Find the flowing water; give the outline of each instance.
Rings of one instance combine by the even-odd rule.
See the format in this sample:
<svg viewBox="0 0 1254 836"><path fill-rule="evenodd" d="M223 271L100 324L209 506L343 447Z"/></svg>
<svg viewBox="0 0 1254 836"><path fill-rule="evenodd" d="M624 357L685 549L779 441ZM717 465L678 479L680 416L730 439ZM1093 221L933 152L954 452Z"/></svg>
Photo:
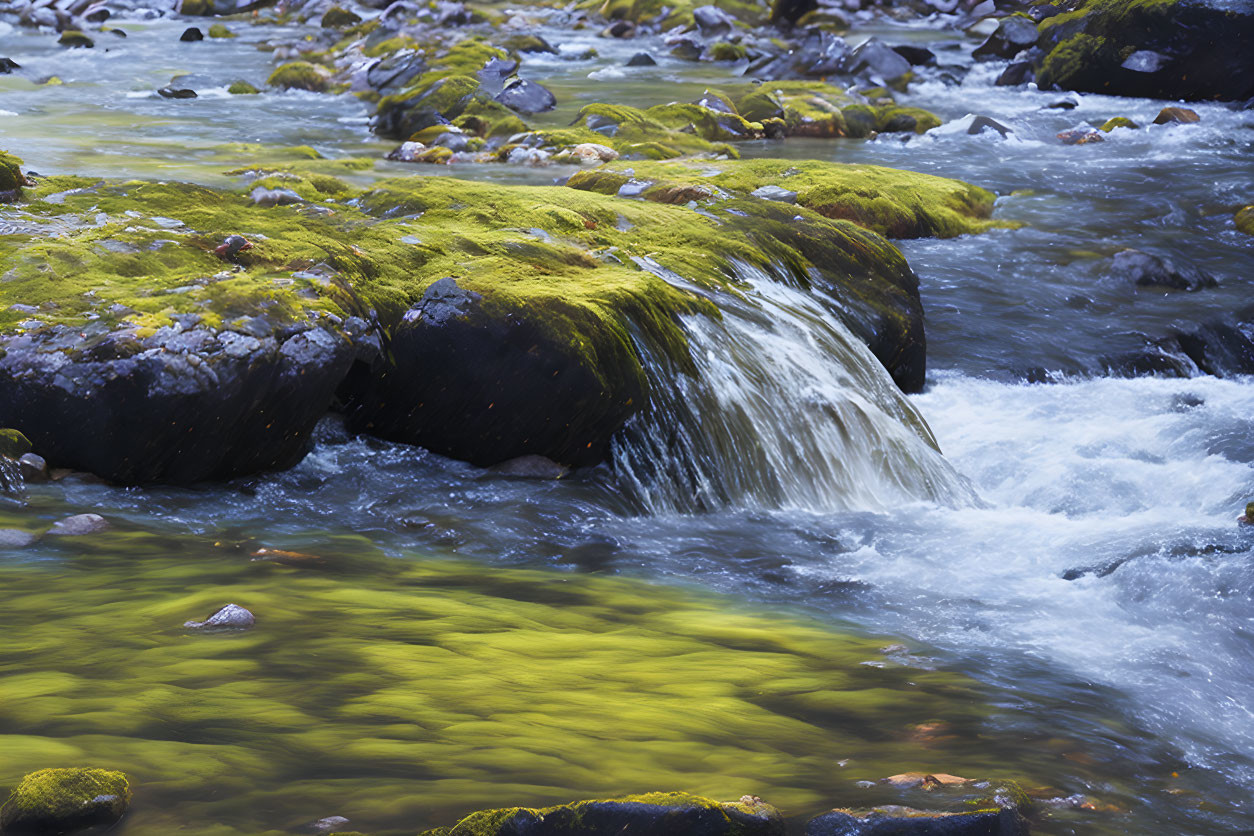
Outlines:
<svg viewBox="0 0 1254 836"><path fill-rule="evenodd" d="M959 239L902 242L926 303L930 370L926 393L904 400L831 316L798 293L744 275L752 290L724 305L725 324L689 323L700 377L618 440L615 464L551 483L506 478L416 450L325 430L308 458L291 472L196 490L112 488L73 476L0 506L0 526L39 531L64 514L94 510L117 524L94 540L45 541L0 557L0 785L41 766L90 762L126 768L140 784L125 834L278 832L335 812L371 832L412 832L475 808L666 788L729 796L756 792L802 818L832 805L890 801L937 807L945 798L856 784L912 769L1016 780L1048 797L1086 797L1087 809L1045 805L1038 833L1241 833L1254 829L1254 537L1233 522L1254 492L1254 387L1246 378L1122 379L1103 375L1120 358L1172 332L1243 308L1254 276L1254 244L1231 229L1234 208L1254 198L1254 113L1198 104L1202 122L1114 132L1100 145L1060 146L1057 131L1120 114L1146 125L1163 103L995 88L996 63L961 74L930 73L905 98L953 121L924 137L748 144L746 154L880 163L967 179L999 193L996 217L1023 225ZM384 153L355 100L301 93L229 98L223 88L238 76L259 83L273 65L255 46L274 31L238 24L236 41L177 44L184 21L131 19L107 49L62 51L51 36L0 26L0 52L24 65L23 75L0 76L0 143L38 171L176 178L219 184L259 152L243 143L310 144L329 157ZM556 123L590 100L654 104L661 84L677 100L727 79L727 71L663 58L657 68L622 70L624 58L654 44L543 30L555 43L597 46L597 61L536 60L527 64L562 100ZM1128 245L1207 270L1220 287L1191 294L1135 289L1108 276L1109 256ZM258 628L241 636L189 636L178 626L230 600L257 611ZM945 65L971 63L955 34L879 25L864 32L933 45ZM509 182L551 182L563 169L460 165L451 174ZM965 134L966 113L987 114L1015 130L1009 138ZM169 102L150 93L177 75L202 98ZM436 171L386 164L360 177ZM261 548L298 554L254 560Z"/></svg>

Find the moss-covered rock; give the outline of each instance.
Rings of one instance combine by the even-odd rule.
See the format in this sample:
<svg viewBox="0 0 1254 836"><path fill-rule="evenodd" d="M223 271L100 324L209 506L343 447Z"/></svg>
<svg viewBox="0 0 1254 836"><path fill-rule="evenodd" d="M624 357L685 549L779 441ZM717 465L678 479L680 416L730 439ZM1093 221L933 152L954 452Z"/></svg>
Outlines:
<svg viewBox="0 0 1254 836"><path fill-rule="evenodd" d="M763 120L771 118L782 118L789 136L862 138L874 132L906 132L923 133L941 124L939 117L922 109L897 106L890 97L880 96L872 104L865 96L856 97L823 82L785 81L765 83L733 92L738 110L747 119Z"/></svg>
<svg viewBox="0 0 1254 836"><path fill-rule="evenodd" d="M16 459L32 451L33 447L27 437L18 430L5 428L0 428L0 457Z"/></svg>
<svg viewBox="0 0 1254 836"><path fill-rule="evenodd" d="M323 28L340 29L355 26L362 22L362 18L356 14L339 6L332 6L325 12L320 20L320 24Z"/></svg>
<svg viewBox="0 0 1254 836"><path fill-rule="evenodd" d="M14 202L22 196L22 187L30 185L30 182L20 169L23 163L21 159L0 149L0 203Z"/></svg>
<svg viewBox="0 0 1254 836"><path fill-rule="evenodd" d="M1254 236L1254 205L1250 205L1244 207L1237 212L1234 217L1234 222L1237 230L1245 234Z"/></svg>
<svg viewBox="0 0 1254 836"><path fill-rule="evenodd" d="M668 30L694 25L693 11L701 6L714 5L740 22L752 26L759 25L766 22L771 12L771 4L765 0L716 0L712 3L707 0L580 0L578 7L589 11L593 11L610 20L624 20L639 24L652 24L663 30Z"/></svg>
<svg viewBox="0 0 1254 836"><path fill-rule="evenodd" d="M796 203L828 218L849 220L892 238L949 237L983 231L996 224L990 218L994 201L993 193L960 181L875 166L838 164L815 161L747 160L689 163L614 163L574 174L567 183L570 187L614 194L632 182L631 193L660 202L686 202L695 195L694 188L706 187L708 198L720 191L748 194L765 186L777 186L797 194Z"/></svg>
<svg viewBox="0 0 1254 836"><path fill-rule="evenodd" d="M131 792L127 778L123 773L96 769L73 768L69 769L46 769L26 775L0 809L0 829L6 834L30 834L35 835L68 833L93 826L114 824L124 815L131 800Z"/></svg>
<svg viewBox="0 0 1254 836"><path fill-rule="evenodd" d="M1191 100L1219 99L1242 100L1254 96L1254 51L1244 47L1254 41L1254 7L1215 0L1082 0L1065 13L1049 17L1040 23L1039 55L1036 59L1036 76L1039 86L1118 95Z"/></svg>
<svg viewBox="0 0 1254 836"><path fill-rule="evenodd" d="M228 93L234 95L255 95L261 92L258 88L246 81L238 80L229 84Z"/></svg>
<svg viewBox="0 0 1254 836"><path fill-rule="evenodd" d="M231 39L238 36L226 26L222 24L216 23L209 27L208 32L208 37L218 39Z"/></svg>
<svg viewBox="0 0 1254 836"><path fill-rule="evenodd" d="M1117 128L1138 129L1139 125L1130 119L1123 117L1112 117L1102 124L1099 129L1104 132L1109 133Z"/></svg>
<svg viewBox="0 0 1254 836"><path fill-rule="evenodd" d="M638 836L782 836L785 832L783 819L774 808L758 799L746 796L737 802L723 803L683 793L652 793L612 800L585 801L539 809L518 807L481 811L466 817L454 826L425 832L422 836L522 836L618 836L623 833Z"/></svg>
<svg viewBox="0 0 1254 836"><path fill-rule="evenodd" d="M326 92L330 84L329 75L322 67L305 61L294 61L283 64L272 73L267 80L267 85L281 89L297 89L315 92Z"/></svg>

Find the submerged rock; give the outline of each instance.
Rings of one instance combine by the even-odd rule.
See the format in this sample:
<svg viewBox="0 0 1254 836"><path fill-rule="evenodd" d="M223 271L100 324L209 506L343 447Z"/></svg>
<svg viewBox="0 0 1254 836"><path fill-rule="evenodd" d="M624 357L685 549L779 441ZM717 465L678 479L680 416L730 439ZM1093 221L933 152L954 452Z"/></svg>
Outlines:
<svg viewBox="0 0 1254 836"><path fill-rule="evenodd" d="M107 530L111 527L108 521L101 516L93 513L88 513L67 517L54 523L47 532L47 536L83 536L102 532Z"/></svg>
<svg viewBox="0 0 1254 836"><path fill-rule="evenodd" d="M896 806L885 806L868 811L835 810L810 820L806 825L805 836L1028 836L1029 828L1027 822L1014 809L994 809L965 813L931 812Z"/></svg>
<svg viewBox="0 0 1254 836"><path fill-rule="evenodd" d="M1173 123L1190 124L1200 122L1200 116L1192 109L1173 106L1169 106L1162 109L1154 120L1154 124L1159 125Z"/></svg>
<svg viewBox="0 0 1254 836"><path fill-rule="evenodd" d="M23 164L21 159L0 149L0 203L10 203L19 200L22 196L22 189L33 184L20 169Z"/></svg>
<svg viewBox="0 0 1254 836"><path fill-rule="evenodd" d="M585 801L541 809L515 807L477 812L463 819L450 829L427 831L423 836L593 836L679 836L783 836L785 829L783 819L775 808L755 797L745 795L740 801L722 803L682 793L653 793L607 801Z"/></svg>
<svg viewBox="0 0 1254 836"><path fill-rule="evenodd" d="M24 548L39 540L39 536L33 533L18 529L6 528L0 528L0 549L11 549Z"/></svg>
<svg viewBox="0 0 1254 836"><path fill-rule="evenodd" d="M1127 249L1116 254L1113 259L1112 268L1115 275L1143 287L1160 287L1191 292L1207 288L1217 287L1218 283L1210 274L1188 265L1179 266L1151 254L1133 249Z"/></svg>
<svg viewBox="0 0 1254 836"><path fill-rule="evenodd" d="M42 770L26 775L0 809L0 829L6 834L40 836L44 834L65 834L96 826L112 826L124 816L131 800L129 783L124 773L96 769L66 768Z"/></svg>
<svg viewBox="0 0 1254 836"><path fill-rule="evenodd" d="M255 617L250 611L231 602L215 612L205 621L186 621L183 626L188 629L209 630L246 629L255 625Z"/></svg>
<svg viewBox="0 0 1254 836"><path fill-rule="evenodd" d="M1241 0L1082 0L1071 10L1045 18L1039 25L1037 80L1043 89L1051 87L1106 94L1195 101L1211 99L1244 100L1254 95L1254 24L1254 4Z"/></svg>

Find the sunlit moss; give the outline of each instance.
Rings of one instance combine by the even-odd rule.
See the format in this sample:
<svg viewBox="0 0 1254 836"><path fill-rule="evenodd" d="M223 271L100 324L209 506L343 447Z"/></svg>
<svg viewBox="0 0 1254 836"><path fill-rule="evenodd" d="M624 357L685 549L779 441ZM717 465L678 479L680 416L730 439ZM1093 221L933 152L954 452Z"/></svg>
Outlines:
<svg viewBox="0 0 1254 836"><path fill-rule="evenodd" d="M1254 205L1244 207L1237 212L1234 217L1234 222L1237 230L1248 235L1254 235Z"/></svg>
<svg viewBox="0 0 1254 836"><path fill-rule="evenodd" d="M329 86L329 77L324 69L314 64L304 61L293 61L282 65L273 72L267 80L267 85L281 89L297 89L315 92L325 92Z"/></svg>

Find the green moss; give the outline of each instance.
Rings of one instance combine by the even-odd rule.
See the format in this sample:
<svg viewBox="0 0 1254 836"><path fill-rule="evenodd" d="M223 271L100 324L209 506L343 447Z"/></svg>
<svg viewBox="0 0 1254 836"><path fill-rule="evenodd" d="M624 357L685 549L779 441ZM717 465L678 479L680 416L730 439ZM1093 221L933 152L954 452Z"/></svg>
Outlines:
<svg viewBox="0 0 1254 836"><path fill-rule="evenodd" d="M502 47L514 53L522 53L533 52L548 53L555 52L554 48L539 36L532 34L519 33L508 36L500 42Z"/></svg>
<svg viewBox="0 0 1254 836"><path fill-rule="evenodd" d="M1037 83L1041 88L1070 86L1073 78L1084 72L1112 72L1119 62L1117 57L1107 47L1107 38L1084 33L1078 33L1058 44L1042 59L1037 72Z"/></svg>
<svg viewBox="0 0 1254 836"><path fill-rule="evenodd" d="M11 193L15 196L19 194L23 186L27 185L27 181L21 170L23 163L21 159L0 149L0 200L4 193Z"/></svg>
<svg viewBox="0 0 1254 836"><path fill-rule="evenodd" d="M235 95L251 95L260 94L260 90L246 81L238 80L228 86L228 93Z"/></svg>
<svg viewBox="0 0 1254 836"><path fill-rule="evenodd" d="M1108 133L1117 128L1137 129L1140 126L1127 117L1112 117L1100 126L1100 130Z"/></svg>
<svg viewBox="0 0 1254 836"><path fill-rule="evenodd" d="M345 29L361 23L363 18L339 6L333 6L325 12L320 21L320 25L324 28L339 29Z"/></svg>
<svg viewBox="0 0 1254 836"><path fill-rule="evenodd" d="M273 72L267 80L267 85L283 89L299 89L314 92L326 92L329 85L329 77L323 68L305 61L294 61L282 65Z"/></svg>
<svg viewBox="0 0 1254 836"><path fill-rule="evenodd" d="M223 24L215 23L209 27L208 34L209 38L230 39L238 36Z"/></svg>
<svg viewBox="0 0 1254 836"><path fill-rule="evenodd" d="M837 137L865 137L873 131L884 132L904 131L922 133L940 124L941 120L930 112L917 108L898 107L888 95L877 96L873 105L822 82L790 82L769 82L750 88L741 88L733 93L738 110L745 118L759 121L769 118L782 118L788 136Z"/></svg>
<svg viewBox="0 0 1254 836"><path fill-rule="evenodd" d="M738 61L744 59L747 54L746 48L742 44L725 41L718 41L710 46L709 53L711 60L722 62Z"/></svg>
<svg viewBox="0 0 1254 836"><path fill-rule="evenodd" d="M1254 205L1250 205L1244 207L1237 212L1234 217L1234 222L1238 231L1248 235L1254 235Z"/></svg>
<svg viewBox="0 0 1254 836"><path fill-rule="evenodd" d="M15 429L0 428L0 457L6 457L12 459L16 459L30 452L32 448L30 441L19 431Z"/></svg>
<svg viewBox="0 0 1254 836"><path fill-rule="evenodd" d="M797 193L797 203L823 216L849 220L890 237L907 238L929 236L950 237L984 230L995 224L990 219L995 196L985 190L959 181L875 166L835 164L814 161L748 160L697 164L671 163L626 166L617 162L572 175L567 185L607 193L629 167L637 180L653 181L653 186L644 192L645 199L666 200L682 185L706 185L745 195L763 186L775 185Z"/></svg>
<svg viewBox="0 0 1254 836"><path fill-rule="evenodd" d="M94 47L94 41L83 32L76 30L64 30L58 40L58 44L65 47L72 48L89 48Z"/></svg>
<svg viewBox="0 0 1254 836"><path fill-rule="evenodd" d="M0 809L0 829L15 833L23 832L57 833L75 830L91 824L111 824L121 818L132 798L128 780L123 773L103 769L45 769L26 775Z"/></svg>

